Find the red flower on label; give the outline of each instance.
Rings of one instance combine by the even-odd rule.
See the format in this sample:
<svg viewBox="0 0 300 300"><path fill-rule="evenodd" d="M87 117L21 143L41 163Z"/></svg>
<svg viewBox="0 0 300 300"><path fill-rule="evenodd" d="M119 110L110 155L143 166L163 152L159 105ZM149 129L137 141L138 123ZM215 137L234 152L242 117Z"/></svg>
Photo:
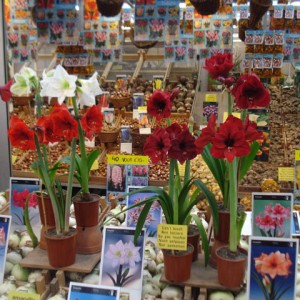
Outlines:
<svg viewBox="0 0 300 300"><path fill-rule="evenodd" d="M149 100L147 106L147 110L148 114L155 117L158 121L162 119L162 118L166 118L170 117L172 105L170 95L168 92L164 92L160 90L156 90L152 95Z"/></svg>
<svg viewBox="0 0 300 300"><path fill-rule="evenodd" d="M211 154L216 158L226 158L229 162L233 161L234 157L241 157L250 153L251 149L245 138L244 130L239 127L236 123L237 122L236 117L230 115L227 119L225 123L221 124L219 130L216 134L213 140L211 150Z"/></svg>
<svg viewBox="0 0 300 300"><path fill-rule="evenodd" d="M34 135L34 131L29 128L25 123L25 122L20 119L16 116L12 116L10 120L8 134L9 139L12 146L15 147L19 148L23 150L35 150Z"/></svg>
<svg viewBox="0 0 300 300"><path fill-rule="evenodd" d="M158 163L160 160L162 163L166 162L169 149L170 149L171 143L169 135L165 128L157 128L147 139L144 146L143 150L144 154L149 156L151 159L152 163Z"/></svg>
<svg viewBox="0 0 300 300"><path fill-rule="evenodd" d="M30 197L28 203L28 207L31 207L36 208L37 204L38 204L36 194L34 193L30 194L29 190L27 189L22 190L24 191L19 192L15 189L14 188L12 198L14 207L15 206L20 207L24 209L27 197L30 195Z"/></svg>
<svg viewBox="0 0 300 300"><path fill-rule="evenodd" d="M245 74L240 76L232 90L231 93L235 98L236 103L239 108L244 109L255 107L263 107L268 106L271 100L269 92L267 91L257 75L253 74Z"/></svg>
<svg viewBox="0 0 300 300"><path fill-rule="evenodd" d="M99 105L94 105L84 114L81 120L82 127L85 132L86 137L91 140L92 140L93 136L101 131L102 126L103 122L103 115L101 111L101 106Z"/></svg>
<svg viewBox="0 0 300 300"><path fill-rule="evenodd" d="M213 79L218 79L218 77L222 77L224 78L228 77L229 73L233 67L232 56L232 54L228 53L224 54L217 54L211 57L206 59L204 67L208 72Z"/></svg>

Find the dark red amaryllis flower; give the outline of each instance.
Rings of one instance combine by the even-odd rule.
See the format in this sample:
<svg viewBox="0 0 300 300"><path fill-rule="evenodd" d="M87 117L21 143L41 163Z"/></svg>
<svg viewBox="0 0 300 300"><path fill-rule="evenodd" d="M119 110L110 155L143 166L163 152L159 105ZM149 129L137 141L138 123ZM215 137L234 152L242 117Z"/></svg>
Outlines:
<svg viewBox="0 0 300 300"><path fill-rule="evenodd" d="M19 148L25 151L26 150L35 150L34 135L34 131L29 128L24 121L20 119L16 116L12 116L10 120L8 132L8 136L11 144L14 148L15 147Z"/></svg>
<svg viewBox="0 0 300 300"><path fill-rule="evenodd" d="M148 114L155 117L158 121L162 119L162 118L166 118L170 117L172 105L170 95L168 92L164 92L160 90L156 90L152 95L149 100L147 104L147 110Z"/></svg>
<svg viewBox="0 0 300 300"><path fill-rule="evenodd" d="M168 153L169 157L177 160L182 164L187 160L191 160L197 156L197 151L195 143L195 139L191 134L188 129L186 125L179 134L177 134L176 138L171 141L171 146Z"/></svg>
<svg viewBox="0 0 300 300"><path fill-rule="evenodd" d="M188 128L187 127L185 124L181 126L177 123L173 123L173 124L167 127L166 129L169 135L169 137L171 141L171 142L175 139L176 139L178 135L182 132L183 128L184 127L181 127L185 125L184 129Z"/></svg>
<svg viewBox="0 0 300 300"><path fill-rule="evenodd" d="M10 88L13 83L13 79L9 80L4 86L0 86L0 96L1 98L4 102L8 102L11 98L12 94L10 90Z"/></svg>
<svg viewBox="0 0 300 300"><path fill-rule="evenodd" d="M202 153L203 150L206 145L212 143L213 138L215 137L216 131L216 125L217 127L216 120L216 116L213 114L212 114L209 119L207 126L203 129L202 130L201 135L196 139L195 143L197 150L198 153Z"/></svg>
<svg viewBox="0 0 300 300"><path fill-rule="evenodd" d="M237 118L231 115L227 119L225 123L221 124L219 129L214 138L212 142L211 153L213 157L218 158L225 158L231 163L235 157L241 157L249 154L251 150L249 145L245 138L245 134L243 128L239 128L237 125Z"/></svg>
<svg viewBox="0 0 300 300"><path fill-rule="evenodd" d="M257 130L257 125L256 123L249 120L249 116L248 115L243 125L245 134L245 138L247 142L251 143L256 140L264 140L265 138L262 132L262 131Z"/></svg>
<svg viewBox="0 0 300 300"><path fill-rule="evenodd" d="M85 131L85 135L88 139L92 140L93 136L101 131L102 126L103 122L103 115L101 111L101 106L99 105L94 105L84 114L81 120L81 124L84 131Z"/></svg>
<svg viewBox="0 0 300 300"><path fill-rule="evenodd" d="M72 116L68 110L63 106L62 105L60 110L59 107L55 107L53 111L51 112L50 116L52 119L54 125L53 130L54 128L54 134L60 137L61 137L65 138L68 142L72 140L72 138L77 138L78 136L78 127L77 122Z"/></svg>
<svg viewBox="0 0 300 300"><path fill-rule="evenodd" d="M206 59L204 67L208 72L213 79L217 79L220 77L227 78L229 74L229 73L233 67L233 63L232 54L228 53L224 53L226 54L218 54L214 55L209 58Z"/></svg>
<svg viewBox="0 0 300 300"><path fill-rule="evenodd" d="M152 134L147 138L145 143L143 149L144 154L149 156L152 162L153 163L163 162L162 163L166 162L169 149L170 149L171 143L168 132L163 128L156 128Z"/></svg>
<svg viewBox="0 0 300 300"><path fill-rule="evenodd" d="M231 92L235 99L236 105L241 109L245 109L255 107L264 107L268 106L271 100L269 93L261 82L259 78L256 74L252 73L253 74L245 74L240 76L236 83Z"/></svg>
<svg viewBox="0 0 300 300"><path fill-rule="evenodd" d="M42 116L37 120L38 134L40 142L45 144L58 142L61 140L60 136L56 135L54 132L54 127L53 118L49 116Z"/></svg>

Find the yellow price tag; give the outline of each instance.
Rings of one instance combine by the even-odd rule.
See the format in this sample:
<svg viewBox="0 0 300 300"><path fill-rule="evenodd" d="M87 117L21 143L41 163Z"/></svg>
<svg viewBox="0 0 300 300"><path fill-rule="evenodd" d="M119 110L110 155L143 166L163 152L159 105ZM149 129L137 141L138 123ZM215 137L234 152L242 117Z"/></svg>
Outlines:
<svg viewBox="0 0 300 300"><path fill-rule="evenodd" d="M217 102L217 95L215 94L206 94L205 97L205 102Z"/></svg>
<svg viewBox="0 0 300 300"><path fill-rule="evenodd" d="M91 170L98 170L99 168L99 164L98 160L95 160L93 164L92 165Z"/></svg>
<svg viewBox="0 0 300 300"><path fill-rule="evenodd" d="M115 164L134 165L148 165L149 161L149 157L148 156L130 155L107 155L107 160L108 164Z"/></svg>
<svg viewBox="0 0 300 300"><path fill-rule="evenodd" d="M162 249L179 250L185 251L187 248L187 235L188 229L187 225L183 225L163 224L158 224L157 239L157 246Z"/></svg>
<svg viewBox="0 0 300 300"><path fill-rule="evenodd" d="M8 293L8 299L11 300L40 300L40 295L38 294L29 293L16 291L11 291L9 292Z"/></svg>
<svg viewBox="0 0 300 300"><path fill-rule="evenodd" d="M12 164L14 164L16 161L18 157L16 155L12 155L11 160L12 160Z"/></svg>
<svg viewBox="0 0 300 300"><path fill-rule="evenodd" d="M225 122L228 116L228 112L224 112L223 115L223 122ZM241 114L236 112L232 113L232 115L238 118L242 117L241 116Z"/></svg>
<svg viewBox="0 0 300 300"><path fill-rule="evenodd" d="M185 172L185 161L184 164L178 164L179 172L179 174L182 178L184 176Z"/></svg>
<svg viewBox="0 0 300 300"><path fill-rule="evenodd" d="M295 150L295 159L296 161L300 161L300 150Z"/></svg>
<svg viewBox="0 0 300 300"><path fill-rule="evenodd" d="M147 106L139 106L138 108L138 112L147 112Z"/></svg>
<svg viewBox="0 0 300 300"><path fill-rule="evenodd" d="M278 170L278 180L281 181L294 181L294 168L292 167L279 167Z"/></svg>

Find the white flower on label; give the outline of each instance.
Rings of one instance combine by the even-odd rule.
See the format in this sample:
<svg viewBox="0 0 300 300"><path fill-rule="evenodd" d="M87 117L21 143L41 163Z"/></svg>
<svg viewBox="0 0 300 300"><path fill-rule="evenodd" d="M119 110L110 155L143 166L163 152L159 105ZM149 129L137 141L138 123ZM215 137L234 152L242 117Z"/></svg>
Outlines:
<svg viewBox="0 0 300 300"><path fill-rule="evenodd" d="M106 255L107 258L112 261L112 265L114 268L124 264L126 263L125 252L124 250L125 248L123 243L120 239L114 246L113 244L109 245L109 249Z"/></svg>
<svg viewBox="0 0 300 300"><path fill-rule="evenodd" d="M46 74L41 83L41 95L42 97L46 96L49 97L49 102L53 96L57 98L60 105L62 104L66 97L73 97L75 96L77 76L73 75L69 75L65 69L59 64L54 71L53 75L52 77L50 72L50 77Z"/></svg>
<svg viewBox="0 0 300 300"><path fill-rule="evenodd" d="M129 263L130 268L134 268L136 263L141 261L141 259L139 251L140 247L135 247L133 243L130 240L128 244L127 242L125 245L125 251L128 261L128 265Z"/></svg>
<svg viewBox="0 0 300 300"><path fill-rule="evenodd" d="M99 83L97 79L98 74L96 71L90 78L86 80L84 79L79 79L78 81L82 85L77 87L77 95L78 95L77 99L77 103L80 107L87 106L89 107L95 105L95 97L103 93L99 85Z"/></svg>

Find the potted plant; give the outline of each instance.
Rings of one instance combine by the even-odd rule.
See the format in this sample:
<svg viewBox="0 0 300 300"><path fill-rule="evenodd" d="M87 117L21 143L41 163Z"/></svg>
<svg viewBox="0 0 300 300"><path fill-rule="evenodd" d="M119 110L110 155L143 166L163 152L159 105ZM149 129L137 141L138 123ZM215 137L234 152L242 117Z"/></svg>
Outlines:
<svg viewBox="0 0 300 300"><path fill-rule="evenodd" d="M247 114L247 108L254 107L262 107L267 106L270 102L270 95L258 78L255 74L247 74L240 76L233 87L235 80L229 73L233 67L232 58L232 54L218 54L206 60L205 67L213 79L217 79L223 83L228 92L228 119L218 127L217 126L215 115L211 115L208 125L197 139L195 143L204 160L211 171L219 186L223 196L223 207L229 211L227 218L230 226L229 231L229 247L227 251L228 256L233 257L238 256L238 246L242 227L244 222L245 216L244 212L238 212L238 183L243 178L250 167L254 159L259 148L258 141L264 139L263 134L256 129L256 123L249 121ZM231 279L236 278L234 274L227 274L225 279L219 278L222 284L232 287L238 286L243 278L243 270L240 274L242 278L238 279L233 283L228 283L226 279ZM241 119L237 118L232 115L231 93L235 98L235 102L238 107L243 110L241 114ZM223 225L219 221L219 229ZM227 271L232 269L227 266ZM228 242L225 238L224 243Z"/></svg>
<svg viewBox="0 0 300 300"><path fill-rule="evenodd" d="M166 164L169 160L169 182L167 190L156 187L146 187L130 193L131 194L142 191L153 192L157 194L126 209L128 210L139 206L143 207L139 216L136 227L135 236L135 240L138 238L145 222L149 211L153 202L157 201L160 205L165 216L167 224L189 225L193 218L201 235L205 256L205 264L208 264L209 252L209 247L207 237L201 221L197 215L191 214L191 210L201 197L205 196L208 200L211 206L212 215L217 225L218 223L216 201L212 193L200 179L190 178L190 161L197 156L195 141L195 137L190 133L190 129L186 124L180 125L177 123L171 124L170 120L172 101L178 93L179 89L172 93L172 94L158 90L153 93L147 104L147 112L158 121L166 117L168 128L156 127L154 131L147 139L144 146L144 154L150 157L152 163L156 163L160 162ZM166 278L171 281L176 282L184 281L189 278L193 253L191 253L188 260L189 266L184 263L179 262L171 263L177 267L177 273L168 269L169 265L165 265ZM171 251L165 250L164 255L168 262L170 256L175 256L179 259L182 258L187 254L180 251ZM184 178L180 178L178 163L185 164L185 169ZM192 193L193 187L195 189Z"/></svg>
<svg viewBox="0 0 300 300"><path fill-rule="evenodd" d="M89 173L94 162L100 154L100 150L94 150L87 154L85 146L85 137L91 139L101 131L103 116L100 105L95 105L95 96L102 94L97 78L97 73L87 80L79 79L75 76L69 75L63 67L58 65L54 71L50 76L45 76L41 83L42 85L41 95L46 96L50 99L55 96L61 105L66 97L72 97L72 101L75 118L76 128L78 132L78 139L80 154L75 155L74 177L79 182L81 189L79 193L73 198L78 235L77 242L77 252L82 253L95 253L101 251L102 236L98 226L99 210L99 204L100 196L89 192ZM80 118L78 107L90 107L88 111ZM71 156L67 156L60 160L71 165ZM65 92L61 90L60 86L66 86Z"/></svg>

